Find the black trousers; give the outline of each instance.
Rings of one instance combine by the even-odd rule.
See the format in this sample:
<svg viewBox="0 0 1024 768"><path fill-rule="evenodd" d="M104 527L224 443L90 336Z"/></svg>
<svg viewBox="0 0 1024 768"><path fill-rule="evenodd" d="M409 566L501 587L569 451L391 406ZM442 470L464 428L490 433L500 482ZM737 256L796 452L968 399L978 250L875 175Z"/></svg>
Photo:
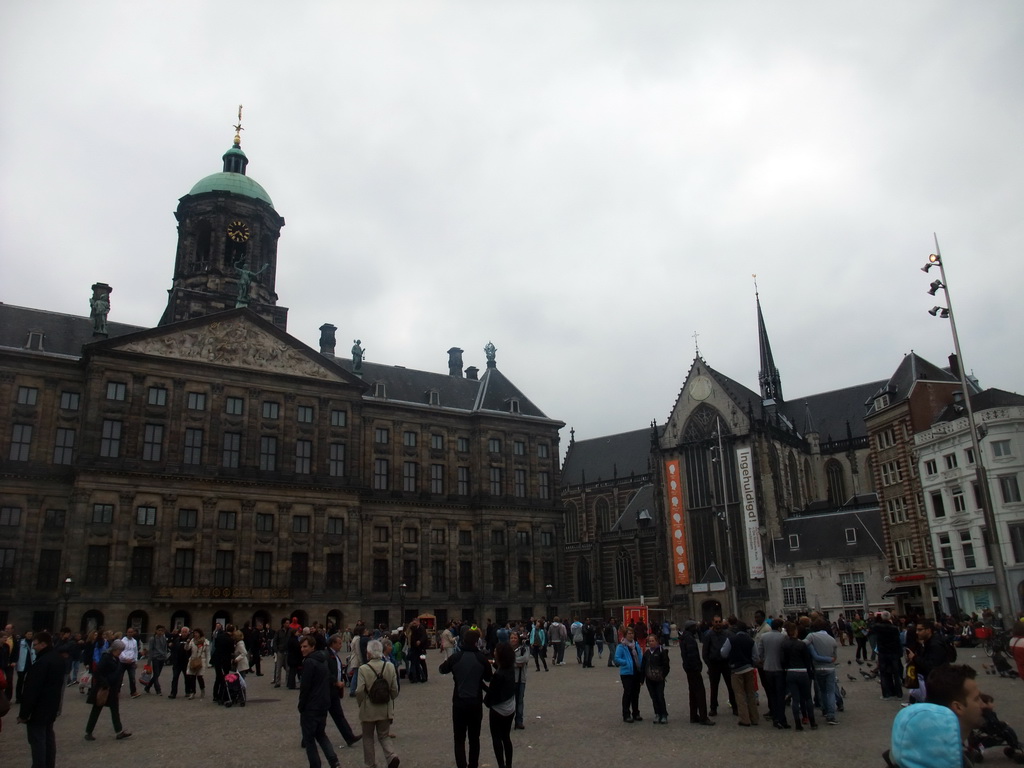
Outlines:
<svg viewBox="0 0 1024 768"><path fill-rule="evenodd" d="M707 699L707 695L703 676L700 670L686 671L689 694L690 722L700 722L708 719Z"/></svg>
<svg viewBox="0 0 1024 768"><path fill-rule="evenodd" d="M176 697L178 693L178 683L179 675L185 678L187 665L187 659L173 662L170 695Z"/></svg>
<svg viewBox="0 0 1024 768"><path fill-rule="evenodd" d="M497 714L493 709L489 711L489 727L497 768L512 768L513 744L511 738L511 731L515 715L513 714L505 716Z"/></svg>
<svg viewBox="0 0 1024 768"><path fill-rule="evenodd" d="M344 714L341 703L341 697L339 693L335 693L338 689L332 686L330 707L328 711L332 719L342 736L347 745L351 745L357 739L351 728Z"/></svg>
<svg viewBox="0 0 1024 768"><path fill-rule="evenodd" d="M36 723L30 722L26 724L28 742L30 746L32 761L31 768L55 768L56 756L56 745L53 721Z"/></svg>
<svg viewBox="0 0 1024 768"><path fill-rule="evenodd" d="M726 662L713 662L708 664L708 669L711 699L710 700L710 710L712 714L717 713L718 703L719 681L724 682L728 695L728 700L732 711L735 715L737 711L734 694L731 683L731 671Z"/></svg>
<svg viewBox="0 0 1024 768"><path fill-rule="evenodd" d="M452 715L454 742L454 749L457 768L479 768L480 734L482 722L482 702L478 700L454 699L452 707ZM468 737L468 763L467 761L466 742Z"/></svg>
<svg viewBox="0 0 1024 768"><path fill-rule="evenodd" d="M785 706L786 684L784 671L762 671L765 690L769 703L769 709L774 723L785 724L787 720Z"/></svg>
<svg viewBox="0 0 1024 768"><path fill-rule="evenodd" d="M300 713L300 723L302 738L310 768L321 768L322 763L317 749L322 750L328 761L329 765L334 766L338 764L338 758L326 734L327 711L317 711L308 711Z"/></svg>
<svg viewBox="0 0 1024 768"><path fill-rule="evenodd" d="M665 681L656 682L649 680L645 680L646 684L652 703L652 707L656 717L668 717L667 708L665 698Z"/></svg>
<svg viewBox="0 0 1024 768"><path fill-rule="evenodd" d="M642 675L636 674L620 675L620 679L623 688L622 699L622 715L624 719L631 716L635 718L640 715L639 708L639 696L643 681Z"/></svg>

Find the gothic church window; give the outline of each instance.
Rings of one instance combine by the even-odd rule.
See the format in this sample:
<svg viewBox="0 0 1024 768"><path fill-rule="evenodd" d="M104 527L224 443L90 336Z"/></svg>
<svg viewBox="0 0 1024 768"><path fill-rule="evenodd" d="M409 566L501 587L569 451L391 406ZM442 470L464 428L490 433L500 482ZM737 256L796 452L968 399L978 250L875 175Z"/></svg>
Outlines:
<svg viewBox="0 0 1024 768"><path fill-rule="evenodd" d="M833 459L828 461L826 465L826 477L828 500L831 505L838 507L842 505L846 499L845 476L842 466L839 462Z"/></svg>
<svg viewBox="0 0 1024 768"><path fill-rule="evenodd" d="M577 563L576 568L577 601L581 603L592 603L591 572L589 561L585 558L580 558Z"/></svg>
<svg viewBox="0 0 1024 768"><path fill-rule="evenodd" d="M565 519L566 543L575 543L579 542L579 531L578 510L574 503L567 503L565 509Z"/></svg>
<svg viewBox="0 0 1024 768"><path fill-rule="evenodd" d="M620 600L629 599L633 594L633 573L631 559L625 549L620 549L615 561L616 579L616 598Z"/></svg>
<svg viewBox="0 0 1024 768"><path fill-rule="evenodd" d="M610 515L609 510L609 505L606 499L600 497L595 504L596 520L596 527L598 532L606 532L610 530L610 526L609 519Z"/></svg>

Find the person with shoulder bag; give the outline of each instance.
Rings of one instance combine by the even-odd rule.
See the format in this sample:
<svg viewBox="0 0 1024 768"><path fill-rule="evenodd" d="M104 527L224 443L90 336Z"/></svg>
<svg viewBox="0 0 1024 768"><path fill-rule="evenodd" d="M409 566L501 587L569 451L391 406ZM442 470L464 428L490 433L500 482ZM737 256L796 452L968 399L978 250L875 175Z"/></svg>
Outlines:
<svg viewBox="0 0 1024 768"><path fill-rule="evenodd" d="M115 640L101 656L96 668L87 700L92 706L86 727L85 740L94 741L93 731L98 721L101 711L105 706L109 709L116 738L120 740L128 738L132 734L123 728L119 714L119 695L121 684L121 663L119 658L125 646L123 640Z"/></svg>
<svg viewBox="0 0 1024 768"><path fill-rule="evenodd" d="M641 662L641 668L646 686L651 699L654 712L653 724L668 724L667 709L665 698L665 683L670 670L670 660L666 649L660 642L656 633L648 634L648 647L644 652Z"/></svg>

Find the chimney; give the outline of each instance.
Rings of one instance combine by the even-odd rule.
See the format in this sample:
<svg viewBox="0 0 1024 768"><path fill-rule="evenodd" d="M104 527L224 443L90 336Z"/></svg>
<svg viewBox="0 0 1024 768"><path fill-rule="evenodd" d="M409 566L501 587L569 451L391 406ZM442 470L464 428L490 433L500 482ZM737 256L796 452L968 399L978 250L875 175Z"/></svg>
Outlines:
<svg viewBox="0 0 1024 768"><path fill-rule="evenodd" d="M453 347L448 350L449 360L448 358L449 376L463 377L463 363L462 354L464 350L457 347Z"/></svg>
<svg viewBox="0 0 1024 768"><path fill-rule="evenodd" d="M336 332L337 328L332 324L326 323L319 328L321 334L319 343L320 345L320 353L325 356L334 358L336 345Z"/></svg>
<svg viewBox="0 0 1024 768"><path fill-rule="evenodd" d="M465 373L465 377L469 380L476 381L478 380L478 368L474 366L471 366L466 369Z"/></svg>
<svg viewBox="0 0 1024 768"><path fill-rule="evenodd" d="M955 353L949 355L948 359L950 372L958 379L960 378L960 374L959 363L958 359Z"/></svg>

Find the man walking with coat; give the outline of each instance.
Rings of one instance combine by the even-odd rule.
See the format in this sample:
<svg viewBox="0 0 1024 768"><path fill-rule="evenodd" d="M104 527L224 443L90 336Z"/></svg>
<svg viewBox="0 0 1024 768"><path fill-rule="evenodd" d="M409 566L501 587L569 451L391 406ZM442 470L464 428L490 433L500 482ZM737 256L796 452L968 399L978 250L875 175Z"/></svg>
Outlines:
<svg viewBox="0 0 1024 768"><path fill-rule="evenodd" d="M60 713L64 688L65 670L64 660L53 648L51 634L42 630L33 637L32 643L36 658L26 675L17 722L27 725L27 736L32 756L32 768L54 768L56 761L56 744L53 724Z"/></svg>

